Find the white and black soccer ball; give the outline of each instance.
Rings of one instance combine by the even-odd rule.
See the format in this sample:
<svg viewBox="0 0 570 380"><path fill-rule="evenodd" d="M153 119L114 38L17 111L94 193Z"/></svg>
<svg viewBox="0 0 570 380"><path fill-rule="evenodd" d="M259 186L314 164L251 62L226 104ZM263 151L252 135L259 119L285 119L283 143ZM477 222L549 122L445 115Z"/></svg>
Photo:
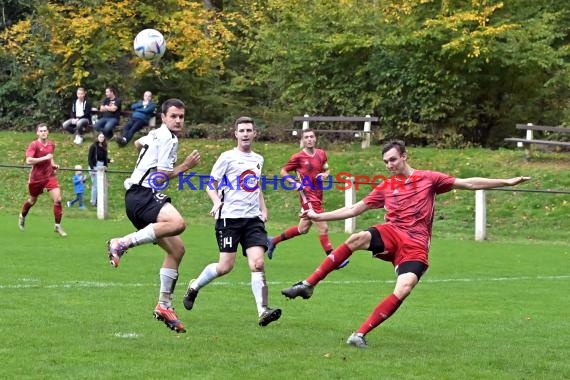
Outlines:
<svg viewBox="0 0 570 380"><path fill-rule="evenodd" d="M146 60L158 60L163 56L166 50L166 42L163 35L158 31L154 29L145 29L138 33L134 40L134 52L139 57Z"/></svg>

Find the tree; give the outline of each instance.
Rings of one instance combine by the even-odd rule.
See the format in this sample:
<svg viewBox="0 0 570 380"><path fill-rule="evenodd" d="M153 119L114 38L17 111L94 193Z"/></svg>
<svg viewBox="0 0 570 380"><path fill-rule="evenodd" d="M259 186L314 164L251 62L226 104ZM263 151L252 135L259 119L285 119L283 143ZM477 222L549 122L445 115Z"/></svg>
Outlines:
<svg viewBox="0 0 570 380"><path fill-rule="evenodd" d="M102 98L104 88L109 85L119 88L123 98L134 99L147 89L154 90L160 98L174 95L200 103L196 95L208 88L208 78L214 78L224 71L224 61L227 56L227 45L233 38L224 23L235 15L230 14L212 19L212 12L205 9L198 2L166 0L159 4L155 1L118 0L112 3L92 4L50 3L38 6L34 15L13 25L2 34L3 46L0 53L12 60L13 78L19 81L18 89L22 97L32 104L35 118L58 120L63 113L62 101L80 85L88 88L95 99ZM161 30L167 39L167 52L159 62L150 62L139 59L132 53L132 40L138 31L148 26ZM16 87L6 84L1 92L14 91ZM156 13L157 6L161 8L161 14ZM5 115L11 117L19 115Z"/></svg>

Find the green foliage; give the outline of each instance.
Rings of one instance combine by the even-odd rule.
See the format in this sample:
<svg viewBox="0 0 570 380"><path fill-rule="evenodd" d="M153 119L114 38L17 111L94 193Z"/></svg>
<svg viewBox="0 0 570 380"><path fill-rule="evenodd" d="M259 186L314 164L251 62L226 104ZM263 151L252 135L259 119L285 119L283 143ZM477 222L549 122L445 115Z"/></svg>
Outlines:
<svg viewBox="0 0 570 380"><path fill-rule="evenodd" d="M75 88L80 85L87 88L93 101L100 99L106 86L115 85L126 102L139 98L143 90L152 90L160 100L176 96L191 104L187 118L194 123L225 123L245 113L267 121L269 125L287 126L295 114L358 115L373 114L381 117L382 137L402 137L411 142L437 146L502 145L503 138L515 134L514 125L519 122L554 125L570 123L569 11L565 3L546 0L467 1L401 0L319 0L310 2L297 0L239 0L211 2L184 0L139 1L125 0L110 2L88 1L33 2L23 7L9 1L9 13L16 22L0 32L0 112L0 127L22 127L44 120L60 123ZM132 39L139 30L149 27L161 30L167 39L167 52L159 62L142 61L132 54Z"/></svg>
<svg viewBox="0 0 570 380"><path fill-rule="evenodd" d="M35 120L40 119L57 123L67 111L62 107L63 100L72 97L76 87L80 85L87 88L93 100L103 99L105 86L114 85L123 99L137 99L144 90L151 90L161 99L178 96L198 106L203 102L197 95L209 86L209 81L202 78L215 78L222 72L227 54L225 46L232 39L232 35L223 24L235 16L230 13L219 19L212 19L210 13L194 2L166 0L160 3L123 0L111 3L103 2L83 3L79 6L71 2L45 4L37 7L35 15L18 23L3 33L2 38L5 43L0 52L0 57L5 57L10 66L9 79L18 84L19 93L33 106ZM158 62L150 62L139 59L132 53L132 41L137 32L146 27L156 28L164 33L167 40L167 54ZM14 118L21 114L23 107L11 108L5 102L0 107L7 110L4 118ZM15 87L5 82L0 91L12 95ZM203 116L200 112L195 112L196 119ZM157 6L164 12L156 13Z"/></svg>
<svg viewBox="0 0 570 380"><path fill-rule="evenodd" d="M483 144L496 141L513 128L517 120L548 120L550 124L558 124L563 115L559 110L568 107L550 99L551 91L568 93L567 70L558 41L563 34L564 13L556 10L544 11L541 2L534 2L523 8L515 3L460 2L444 3L443 7L432 1L402 1L397 10L391 2L369 2L345 1L334 6L327 1L311 2L283 2L277 0L269 2L266 21L261 28L252 61L259 66L263 80L270 83L275 105L292 108L295 113L340 114L361 114L372 113L382 116L385 134L423 143L454 146L468 141ZM541 113L535 112L528 104L540 104ZM503 130L496 138L491 138L497 129ZM553 77L557 79L544 86L544 82ZM529 13L534 16L529 25Z"/></svg>

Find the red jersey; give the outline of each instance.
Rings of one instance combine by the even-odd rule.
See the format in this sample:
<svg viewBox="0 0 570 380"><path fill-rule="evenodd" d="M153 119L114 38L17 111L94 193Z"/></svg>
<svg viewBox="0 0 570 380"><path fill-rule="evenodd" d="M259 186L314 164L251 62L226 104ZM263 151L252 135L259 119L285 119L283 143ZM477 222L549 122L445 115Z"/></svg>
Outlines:
<svg viewBox="0 0 570 380"><path fill-rule="evenodd" d="M54 175L54 171L51 160L47 160L36 164L34 164L30 173L29 180L30 183L35 182L42 181L46 180ZM34 140L28 147L26 151L26 157L39 158L43 157L49 154L53 154L55 150L55 145L53 141L47 140L46 145L42 144L39 140Z"/></svg>
<svg viewBox="0 0 570 380"><path fill-rule="evenodd" d="M390 224L405 234L415 242L423 246L428 251L431 237L436 195L451 191L456 178L442 173L430 171L414 170L411 177L395 176L380 184L362 200L371 208L379 208L384 207L387 212L385 216L385 224Z"/></svg>
<svg viewBox="0 0 570 380"><path fill-rule="evenodd" d="M325 171L324 167L328 159L325 151L317 148L312 156L303 150L293 155L285 165L284 168L287 172L296 171L301 177L300 179L304 185L303 190L306 197L309 202L315 201L322 202L323 198L323 184L317 180L316 176ZM308 180L313 185L309 186Z"/></svg>

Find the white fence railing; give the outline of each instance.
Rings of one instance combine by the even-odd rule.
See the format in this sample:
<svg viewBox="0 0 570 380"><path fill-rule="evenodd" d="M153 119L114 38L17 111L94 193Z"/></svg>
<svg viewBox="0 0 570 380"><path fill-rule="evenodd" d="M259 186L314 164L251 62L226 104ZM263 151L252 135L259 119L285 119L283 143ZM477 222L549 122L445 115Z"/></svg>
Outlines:
<svg viewBox="0 0 570 380"><path fill-rule="evenodd" d="M487 222L486 219L487 212L486 195L487 190L475 190L475 215L474 238L477 241L486 240L487 236L486 227ZM98 219L106 219L108 216L108 194L107 171L105 167L101 167L97 169L97 186L98 190L97 199L97 215ZM352 183L352 186L348 186L345 190L344 202L346 207L349 207L356 203L356 193L355 178L349 177L345 179ZM497 188L492 190L514 191L521 192L532 192L558 194L570 194L569 191L547 190L514 189L506 188ZM344 231L347 233L354 233L356 230L356 218L349 218L344 221Z"/></svg>

